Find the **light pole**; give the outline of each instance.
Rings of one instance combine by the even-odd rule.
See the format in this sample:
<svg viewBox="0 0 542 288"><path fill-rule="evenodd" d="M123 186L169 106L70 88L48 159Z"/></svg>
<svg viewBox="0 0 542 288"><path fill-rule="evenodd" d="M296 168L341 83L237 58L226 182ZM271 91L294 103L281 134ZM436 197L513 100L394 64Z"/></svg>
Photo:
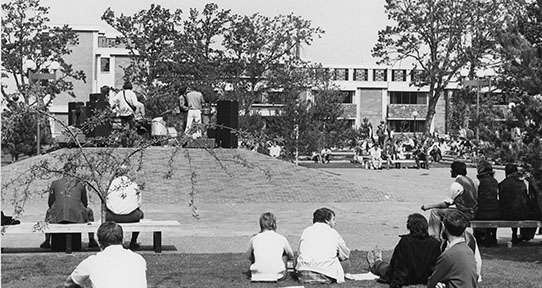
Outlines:
<svg viewBox="0 0 542 288"><path fill-rule="evenodd" d="M32 60L29 59L24 62L23 66L28 72L29 83L34 83L40 80L45 80L56 79L56 72L60 67L60 63L56 61L51 61L46 64L46 69L47 67L49 71L53 71L53 73L33 72L37 67L36 63ZM40 124L41 124L39 112L41 101L39 93L36 93L36 104L38 113L37 114L37 128L36 133L37 151L37 155L41 155L41 141Z"/></svg>
<svg viewBox="0 0 542 288"><path fill-rule="evenodd" d="M414 110L412 113L412 117L414 118L414 138L416 139L417 122L417 118L419 115L417 111L418 110Z"/></svg>

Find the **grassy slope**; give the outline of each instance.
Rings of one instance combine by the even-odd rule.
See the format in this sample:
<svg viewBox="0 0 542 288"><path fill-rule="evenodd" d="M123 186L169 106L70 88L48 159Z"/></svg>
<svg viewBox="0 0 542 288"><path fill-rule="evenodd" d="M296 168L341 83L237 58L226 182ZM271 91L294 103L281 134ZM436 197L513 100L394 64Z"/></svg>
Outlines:
<svg viewBox="0 0 542 288"><path fill-rule="evenodd" d="M280 283L251 283L246 272L248 268L248 261L244 254L158 254L142 253L147 262L148 270L147 274L149 287L272 287L301 286L291 277ZM79 262L87 257L90 253L77 253L70 255L59 253L49 254L2 254L2 287L60 287L64 280ZM480 287L542 287L542 249L539 245L538 246L516 247L509 249L505 247L486 249L482 248L484 281ZM367 266L365 259L366 252L360 251L354 251L352 255L352 267L354 273L366 272ZM388 287L387 285L379 284L374 281L350 281L340 285L330 285L330 287ZM384 252L384 259L389 259L391 251ZM320 285L314 287L327 287Z"/></svg>

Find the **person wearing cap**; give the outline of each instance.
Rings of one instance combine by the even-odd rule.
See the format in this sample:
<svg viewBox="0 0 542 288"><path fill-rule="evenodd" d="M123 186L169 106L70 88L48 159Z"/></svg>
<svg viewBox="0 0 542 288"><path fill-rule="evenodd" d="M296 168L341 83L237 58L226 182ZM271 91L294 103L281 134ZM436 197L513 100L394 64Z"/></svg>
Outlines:
<svg viewBox="0 0 542 288"><path fill-rule="evenodd" d="M456 179L452 184L451 183L449 197L442 202L430 205L425 204L420 207L424 211L431 210L429 221L429 234L438 239L442 239L441 221L448 210L453 209L459 210L466 216L468 221L472 220L474 217L478 206L477 197L477 188L472 179L466 176L467 171L465 162L455 161L451 165L451 177Z"/></svg>
<svg viewBox="0 0 542 288"><path fill-rule="evenodd" d="M499 203L498 201L499 187L498 182L494 177L494 173L491 163L485 160L481 160L477 166L477 178L479 179L478 192L478 207L474 219L479 220L496 220L500 219ZM473 229L474 235L479 242L485 241L485 245L493 245L497 244L496 232L497 228L489 228L485 229Z"/></svg>
<svg viewBox="0 0 542 288"><path fill-rule="evenodd" d="M115 177L109 187L106 199L106 221L113 221L119 223L128 223L139 222L144 216L144 214L140 207L142 203L142 198L141 191L137 183L131 180L127 175L129 171L129 167L123 164L116 170ZM130 244L130 250L136 250L140 248L140 246L137 242L139 232L132 232L132 236Z"/></svg>

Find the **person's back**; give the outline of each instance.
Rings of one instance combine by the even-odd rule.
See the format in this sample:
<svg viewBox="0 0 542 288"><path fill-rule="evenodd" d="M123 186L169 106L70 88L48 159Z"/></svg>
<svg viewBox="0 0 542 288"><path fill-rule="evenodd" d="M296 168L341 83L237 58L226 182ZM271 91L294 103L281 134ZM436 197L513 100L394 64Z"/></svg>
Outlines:
<svg viewBox="0 0 542 288"><path fill-rule="evenodd" d="M390 268L385 277L389 279L391 287L399 287L402 285L426 284L438 257L440 254L440 242L435 238L428 235L425 237L415 237L409 234L402 236L394 251L390 264Z"/></svg>
<svg viewBox="0 0 542 288"><path fill-rule="evenodd" d="M186 103L190 110L197 110L202 109L205 102L205 101L201 92L193 90L192 90L186 94Z"/></svg>
<svg viewBox="0 0 542 288"><path fill-rule="evenodd" d="M98 229L97 233L100 246L103 250L95 255L90 256L81 262L68 277L65 282L64 287L86 287L90 286L96 288L114 288L118 287L147 288L146 271L146 261L142 256L131 251L127 250L122 247L123 237L123 231L121 226L114 222L103 222Z"/></svg>
<svg viewBox="0 0 542 288"><path fill-rule="evenodd" d="M528 212L527 185L519 178L517 172L507 177L499 183L499 202L501 217L505 220L522 220L527 218L529 210Z"/></svg>
<svg viewBox="0 0 542 288"><path fill-rule="evenodd" d="M463 242L455 244L441 254L437 261L436 267L445 267L442 270L438 269L432 277L437 278L438 276L442 276L441 281L445 281L447 283L447 287L468 288L477 286L476 264L474 258L474 254L470 247L469 248L464 240ZM427 287L434 287L435 282L430 279Z"/></svg>
<svg viewBox="0 0 542 288"><path fill-rule="evenodd" d="M463 192L458 195L454 200L454 204L456 205L457 209L464 213L466 217L470 220L474 218L476 211L478 207L477 198L477 190L476 186L472 180L468 176L464 175L458 175L455 182L459 183L463 188Z"/></svg>
<svg viewBox="0 0 542 288"><path fill-rule="evenodd" d="M48 212L48 221L51 223L83 223L88 221L86 206L87 206L87 200L86 191L82 183L74 179L68 177L64 177L54 181L52 181L50 195L48 200L50 208Z"/></svg>

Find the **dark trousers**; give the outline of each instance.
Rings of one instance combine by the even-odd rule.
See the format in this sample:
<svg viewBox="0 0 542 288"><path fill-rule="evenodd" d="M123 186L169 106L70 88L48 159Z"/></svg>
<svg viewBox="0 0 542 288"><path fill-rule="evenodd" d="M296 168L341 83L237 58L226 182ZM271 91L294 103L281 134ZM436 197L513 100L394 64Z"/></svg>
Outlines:
<svg viewBox="0 0 542 288"><path fill-rule="evenodd" d="M119 223L131 223L138 222L144 217L144 213L138 208L128 214L124 215L115 214L108 209L106 211L106 221L113 221ZM139 232L132 232L131 244L132 243L136 243Z"/></svg>

